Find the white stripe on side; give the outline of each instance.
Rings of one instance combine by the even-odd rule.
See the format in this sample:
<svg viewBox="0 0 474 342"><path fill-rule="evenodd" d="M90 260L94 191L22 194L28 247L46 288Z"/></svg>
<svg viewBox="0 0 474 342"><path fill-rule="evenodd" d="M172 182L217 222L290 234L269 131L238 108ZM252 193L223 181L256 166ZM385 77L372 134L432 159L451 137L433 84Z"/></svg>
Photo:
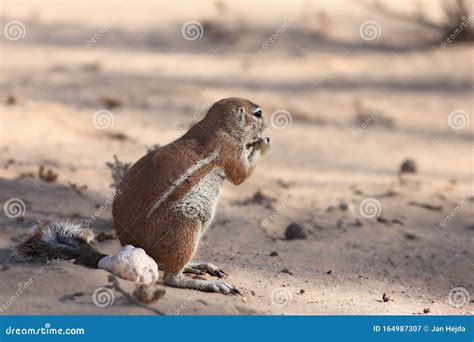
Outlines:
<svg viewBox="0 0 474 342"><path fill-rule="evenodd" d="M214 151L211 155L204 159L198 161L189 168L175 181L172 184L168 189L153 205L147 214L148 219L154 211L158 209L161 204L175 191L178 186L179 186L197 171L206 165L207 165L217 159L219 155L219 151Z"/></svg>

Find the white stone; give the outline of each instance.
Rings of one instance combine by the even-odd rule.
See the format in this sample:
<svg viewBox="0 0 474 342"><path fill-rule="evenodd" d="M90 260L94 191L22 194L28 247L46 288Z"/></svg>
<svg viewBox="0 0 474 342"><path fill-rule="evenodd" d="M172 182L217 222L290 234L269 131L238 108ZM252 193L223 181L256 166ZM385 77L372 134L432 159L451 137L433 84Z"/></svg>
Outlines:
<svg viewBox="0 0 474 342"><path fill-rule="evenodd" d="M107 270L119 277L130 281L148 284L156 282L159 278L158 267L155 261L149 256L145 252L142 248L136 248L130 245L125 245L114 255L108 256L101 259L98 264L99 268Z"/></svg>

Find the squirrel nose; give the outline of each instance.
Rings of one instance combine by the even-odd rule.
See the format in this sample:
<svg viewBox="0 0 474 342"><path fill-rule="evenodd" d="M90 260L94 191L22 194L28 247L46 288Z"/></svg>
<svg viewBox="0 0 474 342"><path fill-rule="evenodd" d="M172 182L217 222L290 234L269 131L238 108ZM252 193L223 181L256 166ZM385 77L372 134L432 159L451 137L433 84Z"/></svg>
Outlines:
<svg viewBox="0 0 474 342"><path fill-rule="evenodd" d="M257 109L254 113L253 111L253 115L257 117L258 118L262 118L262 111L261 109Z"/></svg>

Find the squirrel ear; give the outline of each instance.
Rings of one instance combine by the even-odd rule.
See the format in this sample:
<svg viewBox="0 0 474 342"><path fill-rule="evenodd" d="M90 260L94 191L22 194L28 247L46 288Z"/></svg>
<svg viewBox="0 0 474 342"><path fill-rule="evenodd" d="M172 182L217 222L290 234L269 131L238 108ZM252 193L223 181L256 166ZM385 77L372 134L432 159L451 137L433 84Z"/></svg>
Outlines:
<svg viewBox="0 0 474 342"><path fill-rule="evenodd" d="M243 123L244 119L244 108L242 107L238 107L237 114L237 119L239 123Z"/></svg>

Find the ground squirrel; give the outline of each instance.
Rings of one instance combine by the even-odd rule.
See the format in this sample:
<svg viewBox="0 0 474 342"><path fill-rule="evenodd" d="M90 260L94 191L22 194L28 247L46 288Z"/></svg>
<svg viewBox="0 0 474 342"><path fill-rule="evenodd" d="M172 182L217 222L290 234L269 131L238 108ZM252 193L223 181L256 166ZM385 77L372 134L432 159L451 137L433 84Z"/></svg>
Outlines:
<svg viewBox="0 0 474 342"><path fill-rule="evenodd" d="M208 111L205 117L180 138L169 144L150 152L140 159L128 170L119 186L112 208L114 224L123 247L120 256L104 256L90 247L88 238L79 230L73 235L70 229L62 232L55 231L56 241L61 240L68 251L59 253L47 246L48 239L41 239L43 227L38 227L35 233L20 246L19 250L24 257L59 257L73 259L78 263L89 267L104 268L127 279L133 279L147 272L146 281L153 281L156 277L152 262L145 257L150 256L165 274L164 283L169 286L225 293L238 293L237 289L223 281L184 278L181 273L198 273L205 272L220 278L226 273L212 264L190 264L202 235L210 225L213 218L222 183L226 179L237 185L250 176L260 156L266 153L271 145L270 138L261 136L265 127L261 107L247 100L238 98L228 98L217 102ZM136 270L137 264L143 265L141 270ZM69 237L63 238L64 233L68 233ZM71 246L71 236L75 239ZM134 253L132 258L129 251Z"/></svg>

